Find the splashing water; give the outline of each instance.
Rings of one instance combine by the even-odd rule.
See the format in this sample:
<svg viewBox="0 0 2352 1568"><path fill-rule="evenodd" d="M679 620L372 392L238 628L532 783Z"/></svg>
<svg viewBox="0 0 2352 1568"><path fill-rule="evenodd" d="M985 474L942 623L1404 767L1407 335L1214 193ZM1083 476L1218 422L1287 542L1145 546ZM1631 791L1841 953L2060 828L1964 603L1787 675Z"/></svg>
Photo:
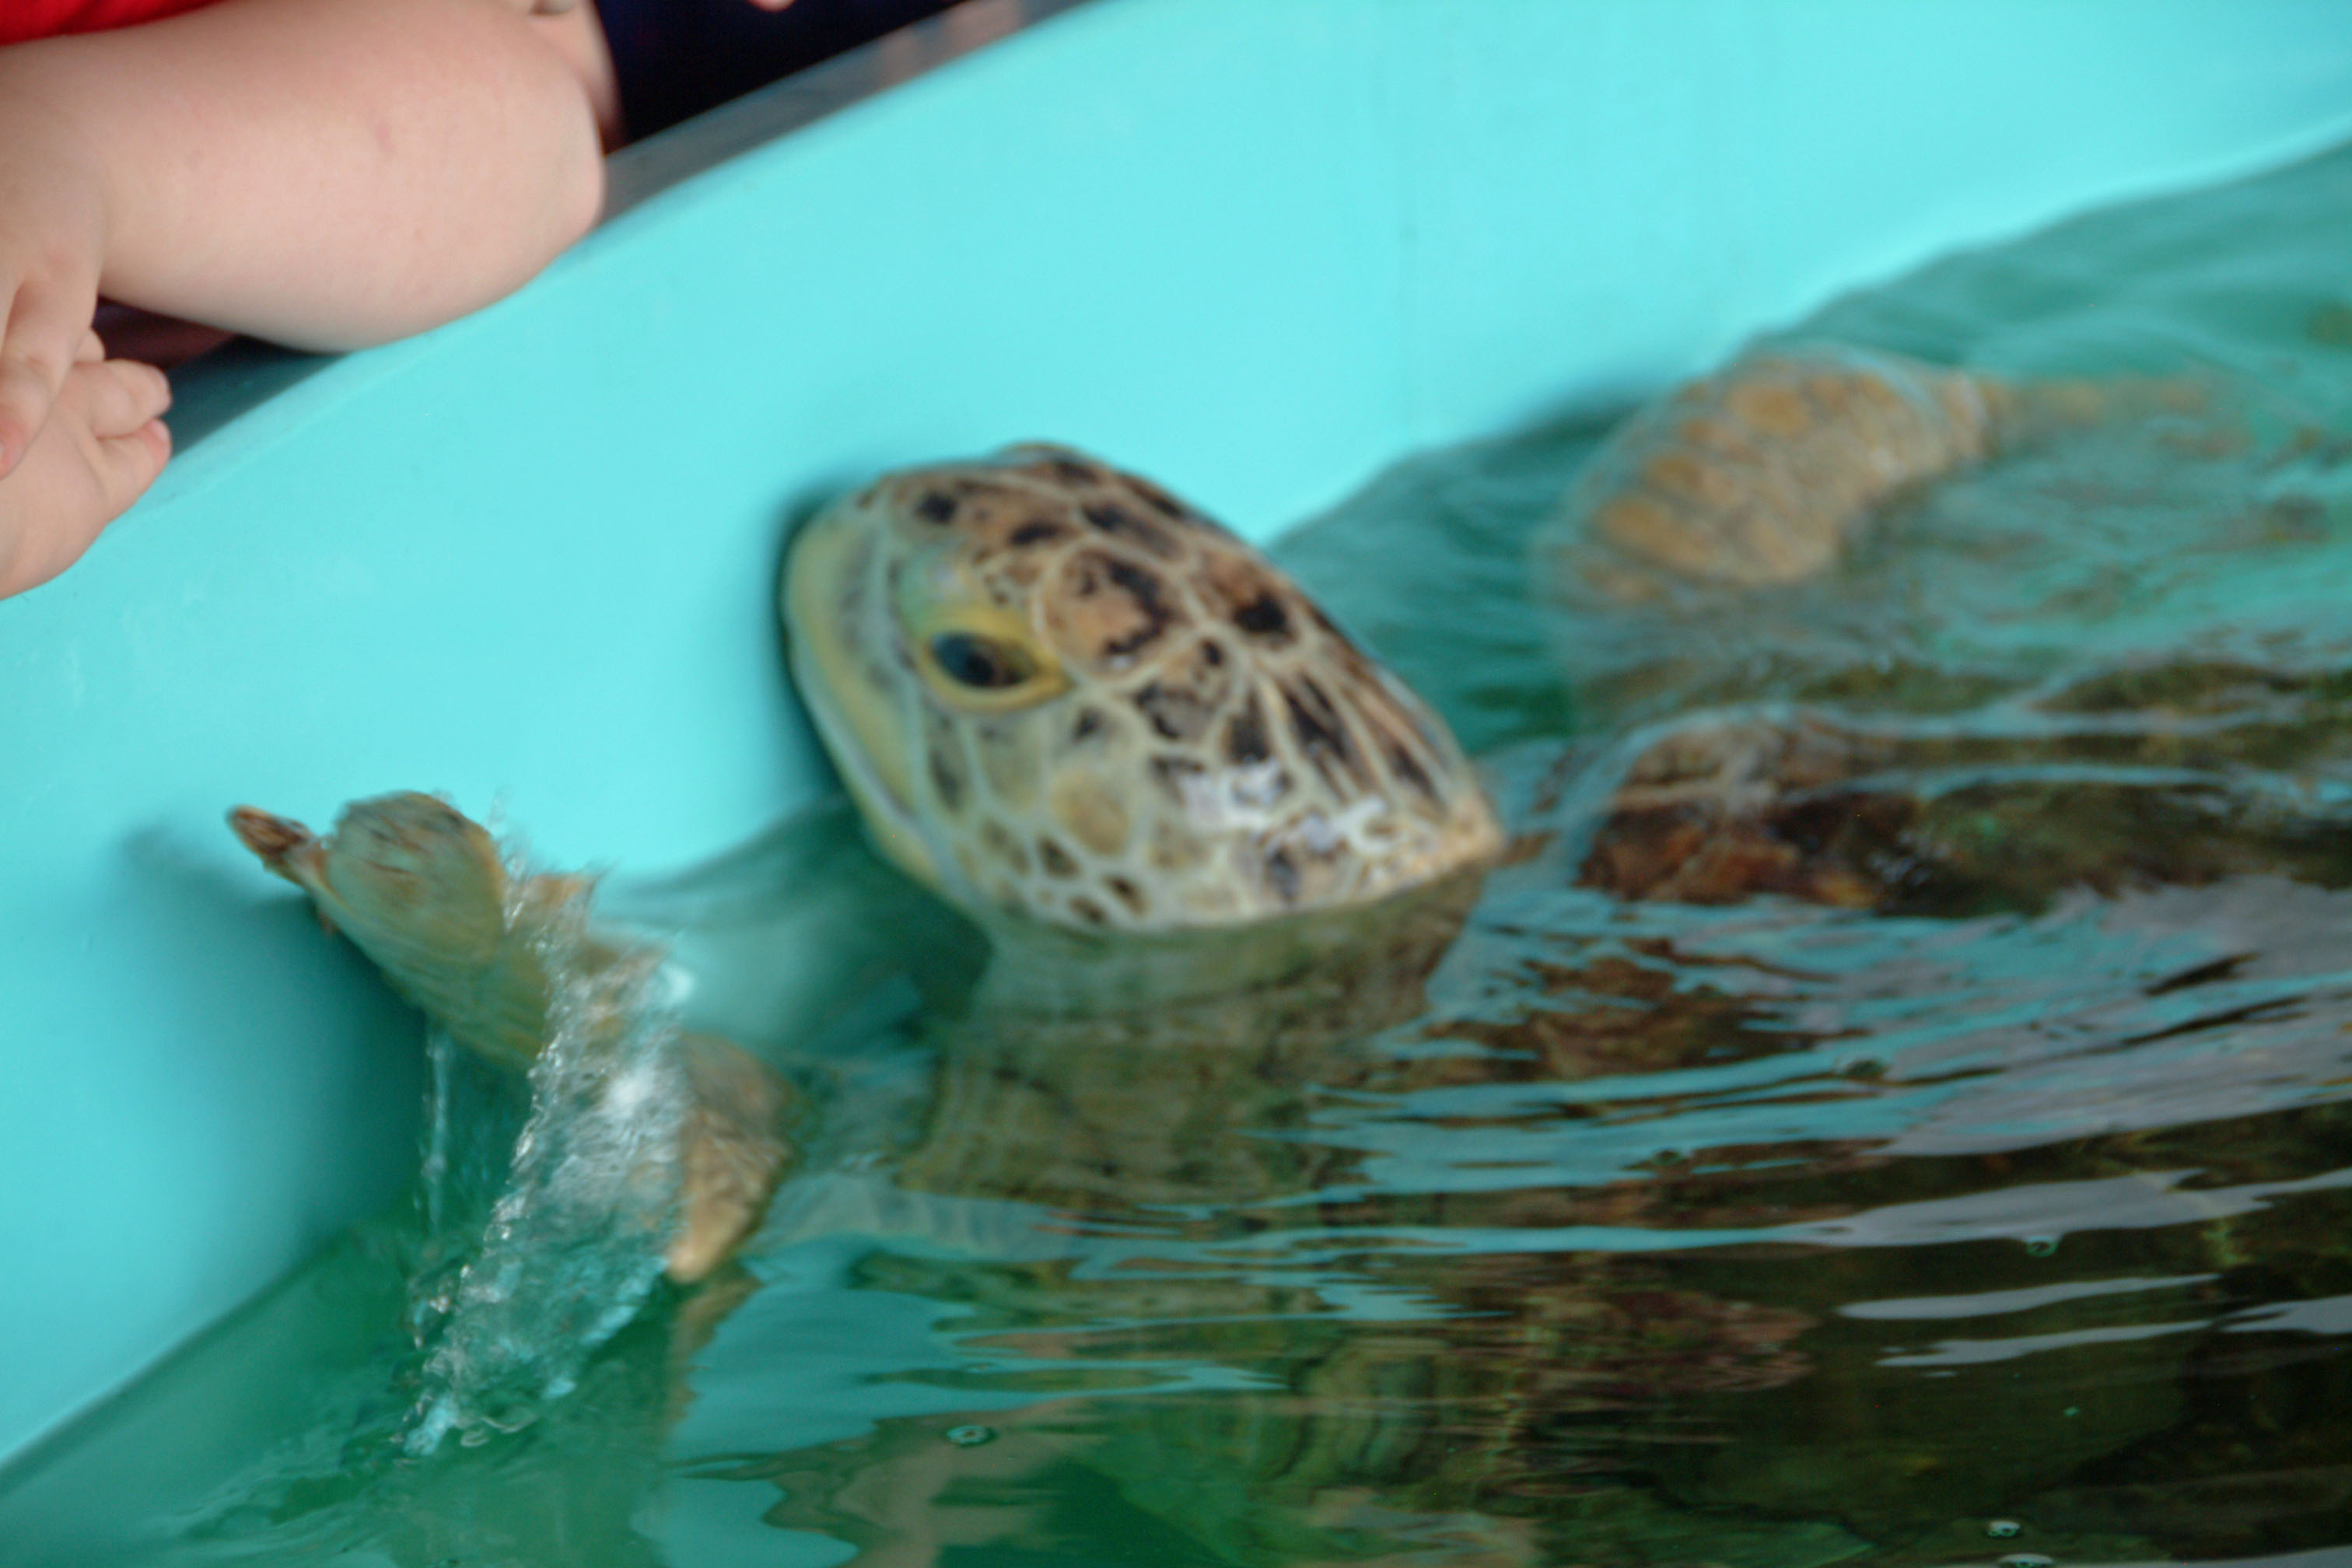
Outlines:
<svg viewBox="0 0 2352 1568"><path fill-rule="evenodd" d="M528 1424L546 1403L570 1394L587 1358L633 1318L663 1270L663 1250L677 1221L681 1176L679 1140L688 1101L676 1008L666 989L662 950L646 943L621 945L589 930L586 891L551 902L510 893L505 913L509 931L522 930L551 985L546 1046L530 1068L530 1108L478 1241L454 1263L422 1269L411 1286L410 1323L425 1349L422 1391L402 1442L408 1454L429 1455L452 1430L468 1443ZM462 1203L449 1167L458 1102L457 1047L436 1029L423 1186L428 1218L438 1232ZM525 872L510 875L509 890L529 886Z"/></svg>

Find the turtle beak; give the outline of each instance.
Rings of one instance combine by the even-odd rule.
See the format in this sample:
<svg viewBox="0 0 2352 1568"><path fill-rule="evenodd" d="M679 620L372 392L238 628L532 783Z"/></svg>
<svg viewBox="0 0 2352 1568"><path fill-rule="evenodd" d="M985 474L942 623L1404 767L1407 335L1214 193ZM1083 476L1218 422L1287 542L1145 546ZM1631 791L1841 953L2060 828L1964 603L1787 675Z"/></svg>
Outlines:
<svg viewBox="0 0 2352 1568"><path fill-rule="evenodd" d="M872 537L853 514L855 500L829 511L803 529L791 548L782 598L793 669L804 701L878 849L911 876L935 889L941 884L936 863L917 827L914 816L908 695L877 673L886 658L890 611L883 595Z"/></svg>

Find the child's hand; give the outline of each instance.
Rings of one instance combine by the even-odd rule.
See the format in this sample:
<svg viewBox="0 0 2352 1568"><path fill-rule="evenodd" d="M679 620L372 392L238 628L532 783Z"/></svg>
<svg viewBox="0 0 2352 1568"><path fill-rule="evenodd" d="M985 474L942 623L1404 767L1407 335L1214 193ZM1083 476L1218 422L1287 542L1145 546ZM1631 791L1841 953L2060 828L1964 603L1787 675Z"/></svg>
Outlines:
<svg viewBox="0 0 2352 1568"><path fill-rule="evenodd" d="M159 417L170 405L170 387L161 372L131 361L105 361L98 338L85 328L44 426L13 471L0 480L0 598L23 592L53 577L78 560L101 530L146 491L170 456L171 437Z"/></svg>
<svg viewBox="0 0 2352 1568"><path fill-rule="evenodd" d="M106 212L100 176L69 132L30 104L17 101L0 113L0 479L15 470L33 446L74 363L95 311L106 234Z"/></svg>

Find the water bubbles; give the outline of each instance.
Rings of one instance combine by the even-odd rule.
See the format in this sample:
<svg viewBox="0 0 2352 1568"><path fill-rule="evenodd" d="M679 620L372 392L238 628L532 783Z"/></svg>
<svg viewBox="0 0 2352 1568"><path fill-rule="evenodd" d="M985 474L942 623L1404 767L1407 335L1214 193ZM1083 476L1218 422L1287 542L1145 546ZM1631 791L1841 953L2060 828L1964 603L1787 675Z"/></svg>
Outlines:
<svg viewBox="0 0 2352 1568"><path fill-rule="evenodd" d="M2035 1236L2027 1237L2024 1243L2025 1248L2030 1256L2041 1258L2053 1256L2059 1248L2059 1238L2052 1236Z"/></svg>
<svg viewBox="0 0 2352 1568"><path fill-rule="evenodd" d="M950 1428L942 1434L944 1440L954 1446L969 1447L984 1445L993 1440L996 1435L993 1429L982 1425L966 1425Z"/></svg>
<svg viewBox="0 0 2352 1568"><path fill-rule="evenodd" d="M610 1079L604 1092L604 1110L615 1116L626 1118L636 1114L644 1108L655 1103L663 1089L656 1073L641 1067L636 1069L615 1074Z"/></svg>
<svg viewBox="0 0 2352 1568"><path fill-rule="evenodd" d="M2003 1555L1997 1560L1996 1568L2055 1568L2054 1560L2049 1556L2034 1552L2016 1552ZM2026 1527L2016 1520L1994 1519L1985 1521L1985 1534L1995 1539L2010 1539L2022 1534Z"/></svg>

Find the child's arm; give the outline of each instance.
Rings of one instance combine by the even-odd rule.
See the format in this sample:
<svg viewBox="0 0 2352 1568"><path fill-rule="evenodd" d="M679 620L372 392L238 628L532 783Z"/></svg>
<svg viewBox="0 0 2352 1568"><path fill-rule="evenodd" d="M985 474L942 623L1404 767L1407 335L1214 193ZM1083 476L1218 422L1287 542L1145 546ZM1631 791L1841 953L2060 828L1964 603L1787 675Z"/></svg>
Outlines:
<svg viewBox="0 0 2352 1568"><path fill-rule="evenodd" d="M0 478L16 467L39 431L85 338L97 291L135 305L309 348L348 348L421 331L493 300L526 280L593 223L603 195L601 152L588 92L547 29L511 0L226 0L159 24L0 48Z"/></svg>

